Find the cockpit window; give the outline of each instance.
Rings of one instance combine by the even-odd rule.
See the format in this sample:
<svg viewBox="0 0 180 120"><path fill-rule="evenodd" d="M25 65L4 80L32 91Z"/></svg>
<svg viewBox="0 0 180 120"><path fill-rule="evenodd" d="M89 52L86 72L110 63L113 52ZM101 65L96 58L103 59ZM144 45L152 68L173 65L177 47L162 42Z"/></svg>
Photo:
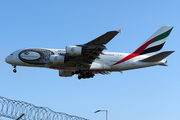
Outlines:
<svg viewBox="0 0 180 120"><path fill-rule="evenodd" d="M27 55L30 53L26 52L23 54Z"/></svg>
<svg viewBox="0 0 180 120"><path fill-rule="evenodd" d="M14 55L12 54L14 53L10 54L10 55Z"/></svg>

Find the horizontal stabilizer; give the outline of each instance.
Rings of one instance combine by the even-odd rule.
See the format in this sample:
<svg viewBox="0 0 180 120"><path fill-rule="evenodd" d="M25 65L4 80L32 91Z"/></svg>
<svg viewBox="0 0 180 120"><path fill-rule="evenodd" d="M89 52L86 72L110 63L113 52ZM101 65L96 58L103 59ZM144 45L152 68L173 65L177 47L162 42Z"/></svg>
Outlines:
<svg viewBox="0 0 180 120"><path fill-rule="evenodd" d="M141 62L156 62L160 61L168 56L175 51L165 51L167 52L162 52L152 56L145 59L141 60Z"/></svg>

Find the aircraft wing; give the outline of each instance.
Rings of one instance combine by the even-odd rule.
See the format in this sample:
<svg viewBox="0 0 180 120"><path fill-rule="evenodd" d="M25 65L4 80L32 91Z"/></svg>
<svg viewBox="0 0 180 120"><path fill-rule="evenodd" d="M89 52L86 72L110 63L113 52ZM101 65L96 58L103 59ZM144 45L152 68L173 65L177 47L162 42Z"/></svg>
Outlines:
<svg viewBox="0 0 180 120"><path fill-rule="evenodd" d="M118 31L111 31L109 32L108 32L93 40L85 44L86 45L105 45L106 44L120 32Z"/></svg>
<svg viewBox="0 0 180 120"><path fill-rule="evenodd" d="M95 59L99 58L99 55L104 53L101 52L105 49L106 49L105 44L106 44L120 32L122 31L120 30L118 31L112 31L108 32L93 40L85 44L81 45L77 45L75 46L82 47L83 51L82 55L78 56L67 56L68 62L67 60L67 64L68 64L75 67L79 69L86 70L88 70L90 67L92 63Z"/></svg>

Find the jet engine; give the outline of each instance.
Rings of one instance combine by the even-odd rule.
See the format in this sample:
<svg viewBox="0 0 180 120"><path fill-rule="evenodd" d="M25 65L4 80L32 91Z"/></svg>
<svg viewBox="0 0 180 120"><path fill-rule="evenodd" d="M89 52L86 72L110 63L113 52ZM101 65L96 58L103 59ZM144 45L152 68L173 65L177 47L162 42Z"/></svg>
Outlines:
<svg viewBox="0 0 180 120"><path fill-rule="evenodd" d="M65 62L65 56L61 55L51 55L50 58L50 63L57 64L64 64Z"/></svg>
<svg viewBox="0 0 180 120"><path fill-rule="evenodd" d="M78 46L66 46L66 54L69 56L77 56L82 55L82 50L83 52L82 47Z"/></svg>
<svg viewBox="0 0 180 120"><path fill-rule="evenodd" d="M59 71L59 76L62 77L71 77L73 74L74 73L70 71L60 70Z"/></svg>

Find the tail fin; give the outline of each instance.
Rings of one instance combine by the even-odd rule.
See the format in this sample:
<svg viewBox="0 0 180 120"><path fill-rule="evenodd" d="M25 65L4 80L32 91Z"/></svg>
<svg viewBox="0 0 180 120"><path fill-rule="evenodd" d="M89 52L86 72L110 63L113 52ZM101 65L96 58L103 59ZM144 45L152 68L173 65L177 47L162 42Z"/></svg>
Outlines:
<svg viewBox="0 0 180 120"><path fill-rule="evenodd" d="M162 48L167 39L167 38L172 30L173 28L173 26L162 26L159 30L152 35L146 42L135 51L131 54L130 54L124 58L117 62L112 65L113 66L117 64L119 64L130 59L135 57L139 55L149 54L147 55L151 56L157 54Z"/></svg>
<svg viewBox="0 0 180 120"><path fill-rule="evenodd" d="M134 52L133 54L141 55L146 54L151 54L149 53L155 54L161 50L167 39L169 35L173 28L173 26L162 26L159 30L152 35L146 42L135 51Z"/></svg>

